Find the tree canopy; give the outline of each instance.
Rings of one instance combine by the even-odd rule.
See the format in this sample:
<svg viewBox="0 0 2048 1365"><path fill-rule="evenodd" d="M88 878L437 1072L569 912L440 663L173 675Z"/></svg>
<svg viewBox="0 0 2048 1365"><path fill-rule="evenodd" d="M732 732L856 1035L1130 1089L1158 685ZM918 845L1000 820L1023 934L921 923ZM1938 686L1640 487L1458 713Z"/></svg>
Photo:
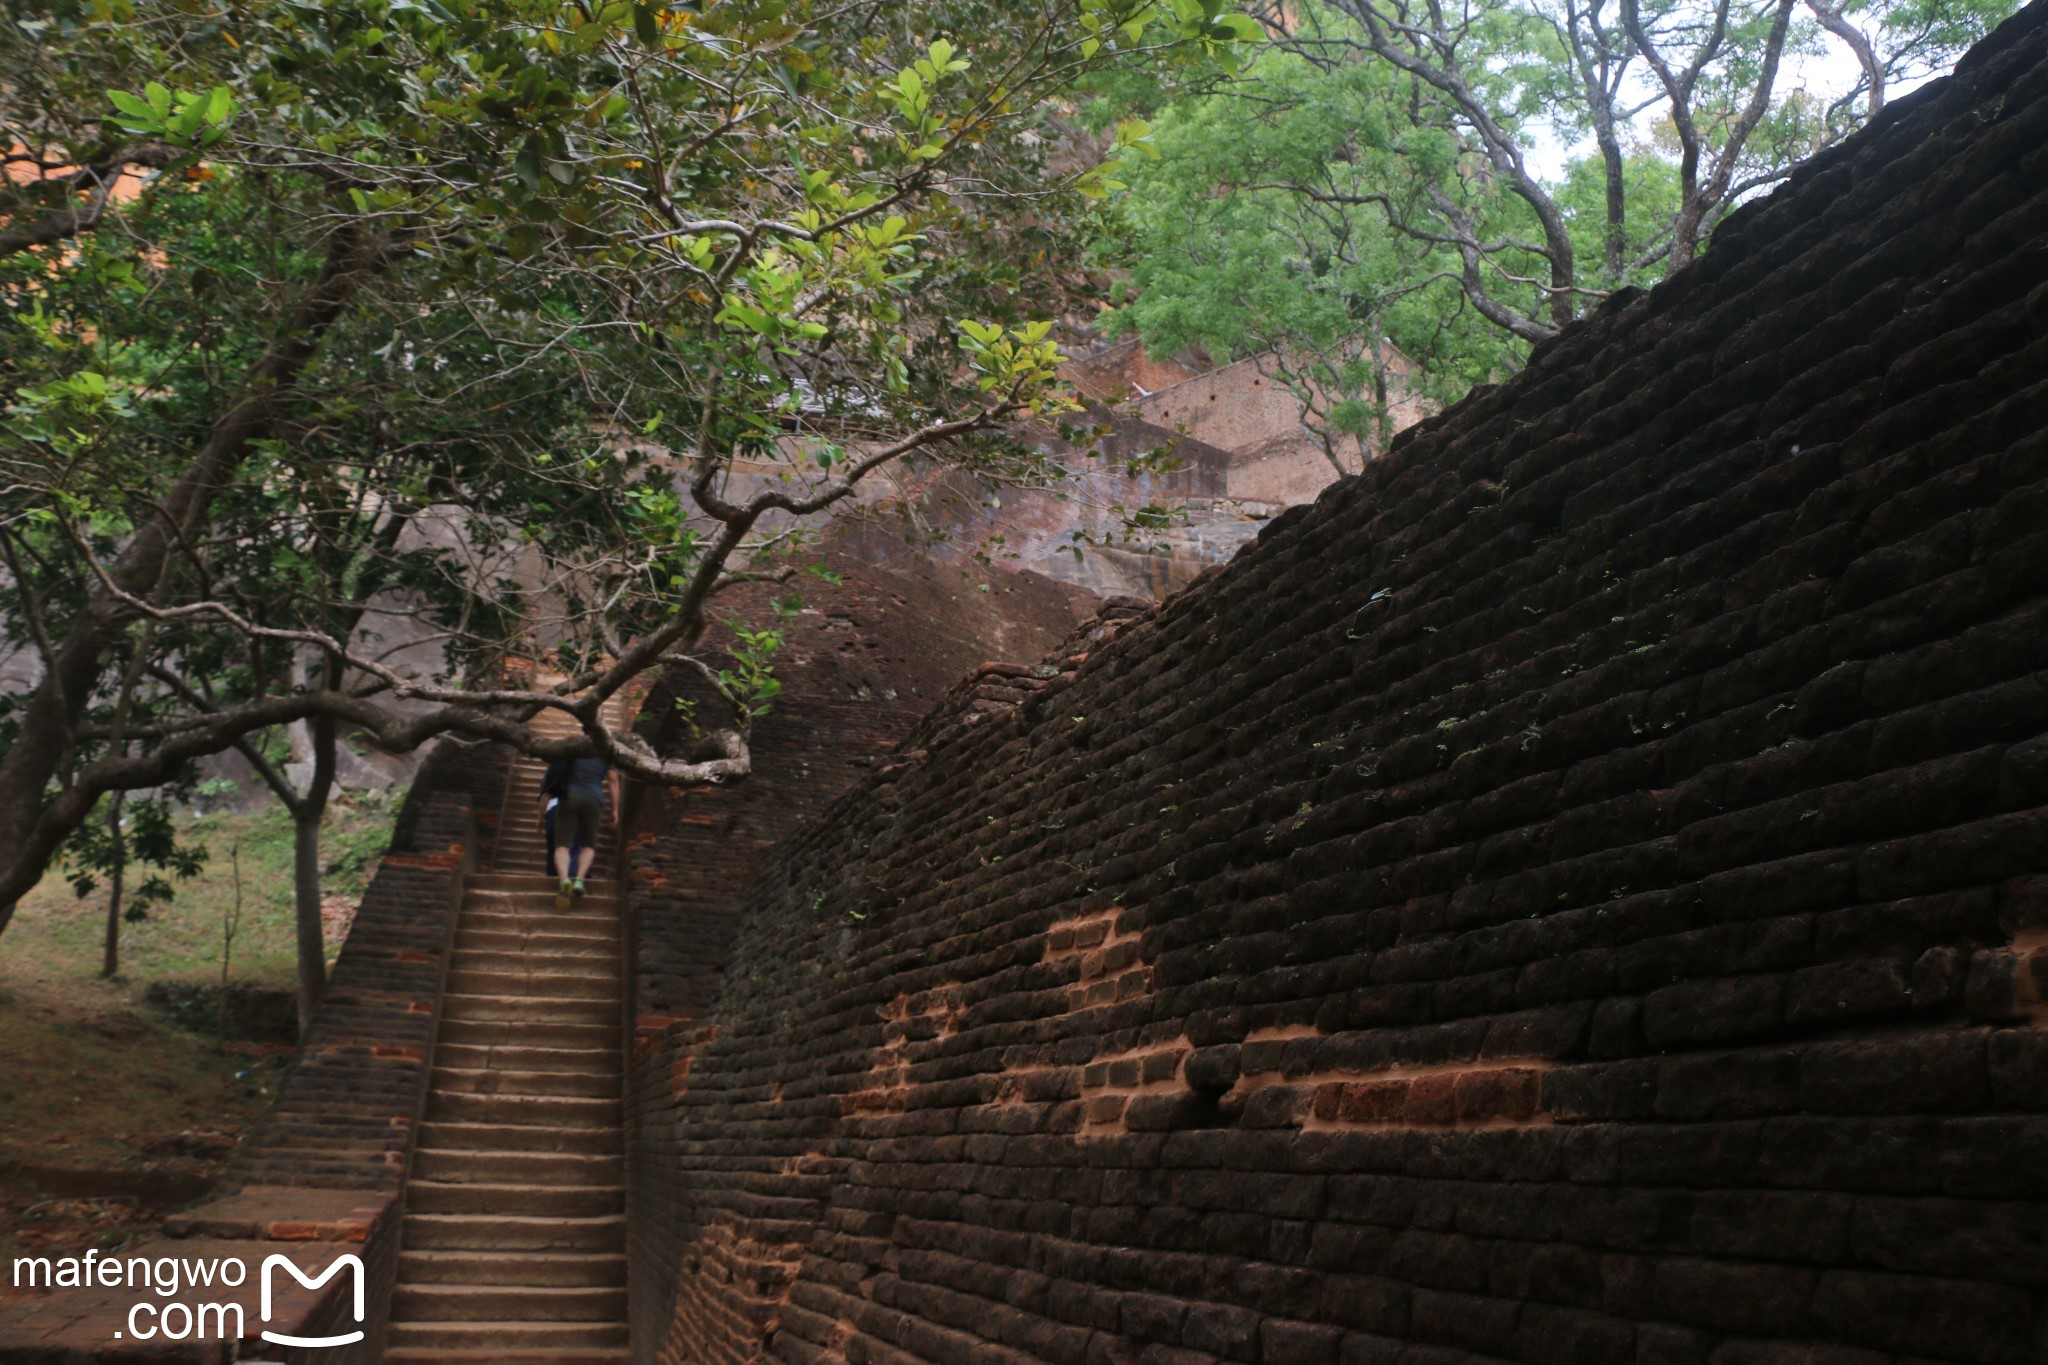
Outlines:
<svg viewBox="0 0 2048 1365"><path fill-rule="evenodd" d="M1152 118L1159 160L1135 166L1106 255L1129 272L1125 306L1108 325L1139 334L1156 353L1197 345L1220 359L1263 352L1312 407L1311 424L1357 431L1385 421L1385 373L1367 339L1388 338L1420 365L1426 396L1442 400L1516 366L1526 350L1618 290L1649 285L1691 260L1729 210L1865 120L1901 82L1937 71L2014 7L2010 0L1867 0L1848 6L1790 0L1306 0L1258 7L1267 39L1242 79L1174 99L1127 80L1102 105ZM1819 55L1832 42L1846 47L1858 76L1827 99L1783 80L1788 58Z"/></svg>
<svg viewBox="0 0 2048 1365"><path fill-rule="evenodd" d="M349 728L394 751L446 734L509 741L546 758L588 751L657 782L717 781L747 772L746 728L772 683L757 657L726 666L694 653L730 585L803 573L807 519L848 497L871 471L914 450L993 469L1033 458L1015 442L977 440L1025 413L1057 411L1048 268L1143 126L1122 130L1101 164L1053 166L1045 128L1077 81L1118 64L1215 70L1257 29L1219 0L819 4L806 0L263 0L226 7L169 0L16 1L0 31L9 175L0 199L0 290L23 325L0 342L9 400L0 459L0 630L39 664L39 684L0 700L0 908L23 893L104 794L174 781L192 760L299 721ZM644 671L673 666L703 671L732 703L695 752L662 755L604 723L601 705ZM539 643L565 681L534 688L501 666ZM520 723L537 706L572 714L580 734L544 742Z"/></svg>

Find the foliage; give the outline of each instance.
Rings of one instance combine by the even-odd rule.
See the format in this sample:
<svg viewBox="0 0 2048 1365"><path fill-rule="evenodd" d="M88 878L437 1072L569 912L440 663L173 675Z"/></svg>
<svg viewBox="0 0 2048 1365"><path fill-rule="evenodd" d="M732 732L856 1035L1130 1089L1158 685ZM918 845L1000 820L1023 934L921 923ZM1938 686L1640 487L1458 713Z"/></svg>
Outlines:
<svg viewBox="0 0 2048 1365"><path fill-rule="evenodd" d="M770 670L770 661L785 641L781 632L773 629L751 630L737 620L728 623L734 639L730 654L733 666L717 670L716 679L719 691L748 724L767 713L782 687Z"/></svg>
<svg viewBox="0 0 2048 1365"><path fill-rule="evenodd" d="M1502 365L1507 341L1468 307L1456 281L1456 258L1448 247L1389 234L1351 204L1332 204L1295 191L1294 185L1317 184L1329 195L1356 199L1409 193L1408 158L1442 155L1443 142L1402 120L1402 84L1383 66L1358 62L1324 72L1291 52L1268 50L1239 85L1161 114L1154 134L1160 160L1132 169L1133 193L1120 205L1126 232L1120 256L1129 269L1129 301L1106 321L1111 334L1137 333L1155 353L1197 347L1219 360L1276 352L1329 435L1366 434L1379 418L1370 358L1355 343L1359 337L1384 337L1417 362L1434 396L1451 397Z"/></svg>
<svg viewBox="0 0 2048 1365"><path fill-rule="evenodd" d="M1310 426L1326 437L1385 430L1387 377L1371 339L1384 337L1420 364L1422 396L1439 402L1517 366L1526 349L1620 289L1648 286L1691 259L1724 214L1875 113L1889 79L1926 75L2012 10L2011 0L1864 0L1850 7L1789 0L1478 0L1461 8L1388 0L1309 0L1260 7L1269 40L1238 82L1174 99L1131 81L1104 90L1098 113L1140 112L1153 121L1159 162L1132 169L1134 189L1102 248L1130 277L1113 329L1140 334L1155 353L1195 345L1218 359L1258 354L1308 405ZM1832 102L1779 86L1782 60L1839 40L1865 63L1862 82ZM1539 152L1560 146L1579 149L1554 181L1538 174Z"/></svg>
<svg viewBox="0 0 2048 1365"><path fill-rule="evenodd" d="M122 805L118 831L108 827L111 822L96 820L81 825L68 841L64 876L78 899L87 897L120 866L138 865L153 870L125 890L123 918L132 923L146 919L151 908L170 903L176 895L176 883L198 875L207 862L205 845L179 841L172 801L161 798L127 801Z"/></svg>
<svg viewBox="0 0 2048 1365"><path fill-rule="evenodd" d="M736 668L722 754L674 763L603 724L601 703L645 669L689 663L724 588L803 571L812 520L887 462L918 451L1000 478L1042 474L1021 442L986 439L1017 415L1066 412L1048 328L1023 313L1055 296L1059 251L1146 139L1132 123L1100 164L1053 167L1050 122L1076 82L1123 64L1215 71L1256 28L1220 0L1066 0L1027 9L987 0L841 7L794 0L572 4L559 0L65 1L0 25L0 59L34 58L32 118L13 130L34 178L0 201L0 290L29 325L0 341L10 401L0 450L4 628L44 660L43 686L0 704L0 907L26 888L103 792L160 784L193 758L316 718L401 750L448 731L511 740L546 758L591 751L654 781L716 781L746 773L745 724L767 697L745 662ZM505 684L497 670L538 638L567 677L554 689ZM514 719L537 703L569 711L584 733L541 742ZM146 168L133 198L115 194L123 168Z"/></svg>

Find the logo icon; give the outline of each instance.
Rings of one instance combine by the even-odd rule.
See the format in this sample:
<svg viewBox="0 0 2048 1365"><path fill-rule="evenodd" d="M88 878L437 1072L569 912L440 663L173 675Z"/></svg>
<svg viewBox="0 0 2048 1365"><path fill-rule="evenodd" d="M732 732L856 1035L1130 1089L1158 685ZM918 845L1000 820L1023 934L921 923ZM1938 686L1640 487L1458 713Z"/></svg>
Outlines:
<svg viewBox="0 0 2048 1365"><path fill-rule="evenodd" d="M301 1272L296 1264L281 1254L272 1254L265 1259L261 1267L260 1298L261 1318L268 1323L272 1313L272 1269L281 1266L306 1289L318 1289L344 1269L352 1269L354 1274L353 1309L355 1321L360 1325L365 1319L364 1267L360 1258L353 1254L345 1254L335 1259L317 1276L310 1278ZM346 1345L362 1340L366 1333L359 1327L356 1331L342 1335L319 1337L297 1337L264 1330L259 1335L266 1342L291 1347L328 1347Z"/></svg>

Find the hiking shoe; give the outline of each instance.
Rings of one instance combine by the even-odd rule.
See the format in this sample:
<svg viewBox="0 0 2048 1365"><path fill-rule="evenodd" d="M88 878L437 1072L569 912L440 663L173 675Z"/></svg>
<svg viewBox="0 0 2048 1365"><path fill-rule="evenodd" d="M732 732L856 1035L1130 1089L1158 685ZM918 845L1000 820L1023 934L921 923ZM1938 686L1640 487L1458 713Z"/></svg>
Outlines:
<svg viewBox="0 0 2048 1365"><path fill-rule="evenodd" d="M569 878L565 877L560 880L554 900L554 907L559 910L566 910L570 907L574 895L578 893L579 884Z"/></svg>
<svg viewBox="0 0 2048 1365"><path fill-rule="evenodd" d="M587 890L584 878L579 877L574 879L570 886L571 895L576 898L580 898L585 895Z"/></svg>

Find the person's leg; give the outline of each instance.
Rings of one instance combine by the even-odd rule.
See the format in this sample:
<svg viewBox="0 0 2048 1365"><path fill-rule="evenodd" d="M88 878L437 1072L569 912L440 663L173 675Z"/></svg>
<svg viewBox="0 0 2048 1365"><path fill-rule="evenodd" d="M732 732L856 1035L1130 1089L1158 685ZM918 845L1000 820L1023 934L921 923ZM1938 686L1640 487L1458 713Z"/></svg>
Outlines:
<svg viewBox="0 0 2048 1365"><path fill-rule="evenodd" d="M556 809L551 805L546 810L543 821L544 825L544 839L547 851L544 855L544 874L552 869L555 845Z"/></svg>
<svg viewBox="0 0 2048 1365"><path fill-rule="evenodd" d="M554 872L557 882L553 903L557 911L570 908L573 897L573 878L571 874L568 848L565 844L554 849Z"/></svg>
<svg viewBox="0 0 2048 1365"><path fill-rule="evenodd" d="M572 847L577 826L569 802L560 800L550 815L552 821L550 836L552 871L558 882L554 903L557 909L568 909L571 900L573 876L573 856Z"/></svg>
<svg viewBox="0 0 2048 1365"><path fill-rule="evenodd" d="M594 860L601 810L598 800L586 794L573 794L566 801L570 820L581 843L581 850L576 863L575 879L580 893L582 881Z"/></svg>

